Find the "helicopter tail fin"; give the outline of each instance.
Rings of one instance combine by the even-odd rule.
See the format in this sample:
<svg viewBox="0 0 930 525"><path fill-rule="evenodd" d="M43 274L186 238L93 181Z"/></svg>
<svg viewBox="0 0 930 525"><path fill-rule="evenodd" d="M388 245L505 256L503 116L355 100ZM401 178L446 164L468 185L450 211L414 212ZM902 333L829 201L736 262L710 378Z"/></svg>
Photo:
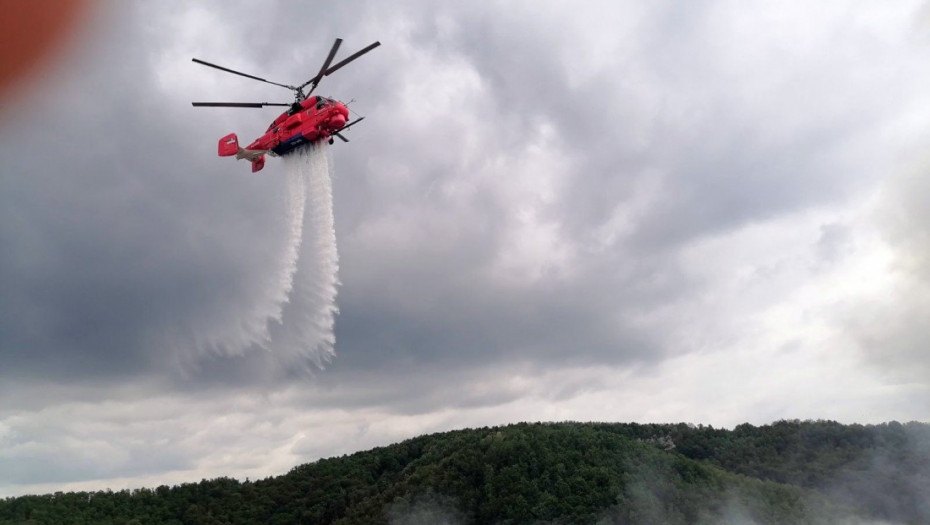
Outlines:
<svg viewBox="0 0 930 525"><path fill-rule="evenodd" d="M220 139L218 145L218 152L219 156L229 156L236 155L240 150L238 143L237 134L232 133Z"/></svg>

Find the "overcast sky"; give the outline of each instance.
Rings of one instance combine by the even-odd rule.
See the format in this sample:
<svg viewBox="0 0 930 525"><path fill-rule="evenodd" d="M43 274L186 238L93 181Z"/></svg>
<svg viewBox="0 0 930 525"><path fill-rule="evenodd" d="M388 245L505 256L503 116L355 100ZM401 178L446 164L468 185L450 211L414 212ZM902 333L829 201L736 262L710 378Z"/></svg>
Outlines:
<svg viewBox="0 0 930 525"><path fill-rule="evenodd" d="M423 433L512 422L573 420L765 424L781 418L835 419L843 422L930 421L930 122L930 9L924 2L788 1L350 2L112 2L96 7L77 41L2 107L0 135L0 495L169 484L227 475L241 479L281 474L300 463L384 445ZM301 83L317 71L336 36L344 39L340 57L379 39L383 46L322 81L319 92L346 101L366 120L332 148L335 229L339 255L335 358L315 373L242 338L243 326L273 292L285 219L286 173L280 158L255 175L246 163L216 157L216 139L234 130L244 142L259 136L278 111L192 108L191 100L290 101L288 91L193 64L192 56L283 83Z"/></svg>

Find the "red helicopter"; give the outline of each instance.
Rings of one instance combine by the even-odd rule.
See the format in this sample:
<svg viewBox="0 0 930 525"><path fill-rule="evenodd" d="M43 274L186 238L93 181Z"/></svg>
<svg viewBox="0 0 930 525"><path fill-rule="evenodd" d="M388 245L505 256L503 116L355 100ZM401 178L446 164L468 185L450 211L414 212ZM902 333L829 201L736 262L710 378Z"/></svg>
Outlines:
<svg viewBox="0 0 930 525"><path fill-rule="evenodd" d="M334 136L349 142L340 132L361 121L364 116L349 123L349 111L345 104L330 98L310 95L323 77L327 76L380 45L380 42L375 42L332 66L330 66L343 40L337 38L318 74L299 86L285 85L193 58L194 62L224 71L293 90L295 94L295 103L192 102L194 107L217 107L260 108L266 106L285 106L290 108L274 120L263 135L244 148L239 146L237 135L232 133L218 140L218 156L234 156L238 159L249 159L252 164L252 173L264 168L265 155L279 156L286 154L302 144L328 139L332 145ZM310 85L309 91L305 94L303 89Z"/></svg>

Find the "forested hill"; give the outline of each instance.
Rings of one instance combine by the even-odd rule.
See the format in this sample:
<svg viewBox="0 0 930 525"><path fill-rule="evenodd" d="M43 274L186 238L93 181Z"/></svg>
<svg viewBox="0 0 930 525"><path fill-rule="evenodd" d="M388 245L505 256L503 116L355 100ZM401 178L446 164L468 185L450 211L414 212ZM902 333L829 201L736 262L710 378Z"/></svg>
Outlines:
<svg viewBox="0 0 930 525"><path fill-rule="evenodd" d="M658 425L583 423L525 424L457 431L419 437L390 446L299 466L285 475L252 482L223 478L171 487L114 492L85 492L11 498L0 501L0 523L203 524L252 523L427 524L504 523L627 524L729 523L734 524L869 523L930 523L930 425L917 423L866 426L817 421L782 421L764 426L741 425L732 430L684 424Z"/></svg>

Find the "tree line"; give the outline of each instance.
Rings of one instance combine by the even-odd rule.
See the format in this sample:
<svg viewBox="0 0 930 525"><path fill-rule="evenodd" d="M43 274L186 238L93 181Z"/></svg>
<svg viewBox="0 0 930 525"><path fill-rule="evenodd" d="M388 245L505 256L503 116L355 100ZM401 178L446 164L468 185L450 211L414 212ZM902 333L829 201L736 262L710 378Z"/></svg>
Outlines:
<svg viewBox="0 0 930 525"><path fill-rule="evenodd" d="M763 426L741 425L731 430L688 424L582 423L528 423L454 431L418 437L394 445L301 465L284 475L254 481L220 478L175 486L116 491L75 492L15 497L0 501L0 524L299 524L457 523L660 524L719 523L726 520L764 524L838 523L853 516L904 523L930 523L930 424L843 425L835 422L786 420Z"/></svg>

